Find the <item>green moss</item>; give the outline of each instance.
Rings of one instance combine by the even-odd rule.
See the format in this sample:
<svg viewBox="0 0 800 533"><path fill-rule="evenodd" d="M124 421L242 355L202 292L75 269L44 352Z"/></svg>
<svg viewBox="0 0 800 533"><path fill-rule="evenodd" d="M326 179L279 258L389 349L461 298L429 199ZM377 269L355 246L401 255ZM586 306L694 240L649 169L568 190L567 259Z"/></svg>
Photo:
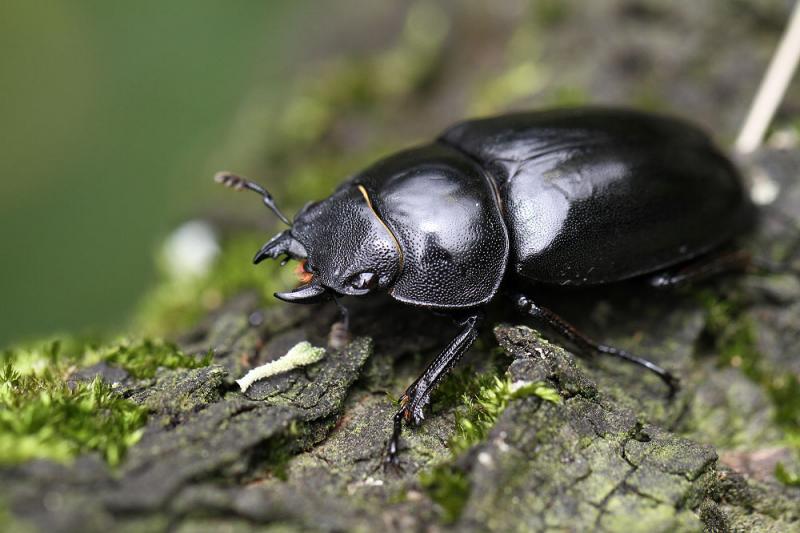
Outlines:
<svg viewBox="0 0 800 533"><path fill-rule="evenodd" d="M43 340L17 346L11 349L7 349L0 354L0 362L4 363L11 362L17 372L23 375L39 375L46 372L66 373L69 368L76 366L84 366L84 357L85 347L95 341L91 340L65 336L64 338Z"/></svg>
<svg viewBox="0 0 800 533"><path fill-rule="evenodd" d="M38 531L31 523L22 521L12 514L6 501L0 498L0 531L6 532L23 533L28 533Z"/></svg>
<svg viewBox="0 0 800 533"><path fill-rule="evenodd" d="M735 297L724 300L719 299L709 291L703 291L697 294L707 311L707 319L706 328L712 340L715 351L718 355L720 365L737 367L749 378L763 387L768 394L775 408L775 421L783 430L786 435L788 444L800 453L800 381L796 375L789 373L781 373L767 366L758 349L755 325L744 312L744 304Z"/></svg>
<svg viewBox="0 0 800 533"><path fill-rule="evenodd" d="M542 383L513 383L507 379L502 379L492 374L479 374L468 385L462 396L463 407L456 411L456 432L450 443L450 447L454 454L464 451L484 440L500 415L506 408L512 399L537 396L546 401L561 403L561 398L558 392Z"/></svg>
<svg viewBox="0 0 800 533"><path fill-rule="evenodd" d="M796 375L787 373L779 376L775 376L770 378L767 386L776 407L776 418L779 424L791 431L793 442L796 448L800 451L800 381Z"/></svg>
<svg viewBox="0 0 800 533"><path fill-rule="evenodd" d="M265 477L271 477L286 482L289 478L289 465L291 460L297 457L297 452L307 444L307 435L311 430L307 424L292 420L284 432L273 437L263 444L252 461L254 465L258 465L259 469L253 468L251 474L255 480Z"/></svg>
<svg viewBox="0 0 800 533"><path fill-rule="evenodd" d="M149 339L132 341L125 338L114 343L88 349L85 355L85 362L104 361L114 364L123 368L135 378L149 378L154 376L158 368L174 369L179 368L199 368L210 364L212 355L211 353L201 358L186 355L174 344L158 340Z"/></svg>
<svg viewBox="0 0 800 533"><path fill-rule="evenodd" d="M515 29L504 50L504 68L490 76L476 80L474 94L466 115L488 115L507 109L510 104L521 101L542 90L546 83L548 77L543 64L538 58L541 47L541 35L532 24L524 24Z"/></svg>
<svg viewBox="0 0 800 533"><path fill-rule="evenodd" d="M473 104L468 111L468 115L489 115L505 108L509 102L516 101L535 93L541 89L544 84L545 77L539 64L534 60L528 59L518 62L494 76L487 78L479 88Z"/></svg>
<svg viewBox="0 0 800 533"><path fill-rule="evenodd" d="M496 371L476 372L471 368L467 367L459 371L452 373L441 385L437 391L435 407L456 406L456 431L449 444L452 458L484 440L500 415L513 399L537 396L546 401L560 404L562 400L557 391L542 383L519 382L513 383L507 378L501 378ZM450 462L446 462L420 474L420 483L432 500L441 506L446 522L453 522L458 518L469 495L470 487L466 474L456 467Z"/></svg>
<svg viewBox="0 0 800 533"><path fill-rule="evenodd" d="M443 518L445 523L455 522L459 517L467 501L470 491L469 480L464 472L449 464L442 464L420 474L420 483L426 492L442 509L444 514Z"/></svg>
<svg viewBox="0 0 800 533"><path fill-rule="evenodd" d="M41 457L66 463L80 453L97 451L112 465L120 462L127 448L138 440L145 422L147 409L124 399L113 390L112 386L97 379L90 383L82 382L67 383L67 378L78 368L105 361L121 367L136 378L152 377L158 368L195 368L207 365L211 358L197 358L184 354L174 345L157 340L134 340L125 339L103 344L70 338L7 349L0 358L0 464L11 464Z"/></svg>
<svg viewBox="0 0 800 533"><path fill-rule="evenodd" d="M800 472L791 471L782 463L778 463L775 468L775 477L783 484L795 487L800 487Z"/></svg>
<svg viewBox="0 0 800 533"><path fill-rule="evenodd" d="M737 367L746 375L755 381L759 382L763 381L764 377L759 365L760 356L757 350L754 328L752 322L742 315L742 304L734 299L721 300L709 291L703 291L697 294L707 311L706 329L713 341L715 351L718 355L720 365Z"/></svg>
<svg viewBox="0 0 800 533"><path fill-rule="evenodd" d="M112 465L119 463L128 447L139 439L146 419L146 410L122 398L99 380L69 386L57 375L49 369L37 374L22 375L14 366L13 361L6 361L0 372L0 464L12 464L36 458L44 458L65 462L82 452L97 451Z"/></svg>
<svg viewBox="0 0 800 533"><path fill-rule="evenodd" d="M388 505L394 505L403 503L408 501L408 489L405 487L400 487L400 488L389 493L385 500Z"/></svg>
<svg viewBox="0 0 800 533"><path fill-rule="evenodd" d="M435 73L449 28L447 16L435 2L417 1L408 10L403 30L391 47L364 56L343 55L320 66L309 77L301 79L293 90L294 96L283 108L278 124L280 135L270 152L284 157L317 142L329 132L338 118L350 112L375 107L385 109L395 102L422 88Z"/></svg>
<svg viewBox="0 0 800 533"><path fill-rule="evenodd" d="M554 90L549 103L554 107L572 107L586 105L591 101L589 94L583 89L584 88L572 86L563 86Z"/></svg>
<svg viewBox="0 0 800 533"><path fill-rule="evenodd" d="M462 397L463 407L456 412L456 432L450 443L451 450L456 454L466 450L484 439L502 411L506 408L510 395L510 383L494 375L483 374L478 376L473 385L474 391L465 392Z"/></svg>
<svg viewBox="0 0 800 533"><path fill-rule="evenodd" d="M548 27L558 25L567 19L570 14L571 5L560 0L542 0L533 4L533 11L538 23L542 27Z"/></svg>
<svg viewBox="0 0 800 533"><path fill-rule="evenodd" d="M25 376L59 376L61 381L78 368L90 366L100 362L107 362L124 369L135 378L148 378L153 376L158 368L196 368L207 366L211 361L211 353L202 358L184 354L176 345L159 339L133 339L122 337L110 342L64 337L63 339L37 342L8 349L0 355L0 362L11 364L15 372Z"/></svg>
<svg viewBox="0 0 800 533"><path fill-rule="evenodd" d="M392 132L363 139L357 150L348 150L335 130L343 118L360 122L367 118L377 125L393 119L386 117L405 107L409 100L426 89L439 72L439 66L449 28L448 16L436 2L418 0L409 6L403 29L388 47L361 54L340 54L316 65L308 76L299 77L289 90L290 97L275 103L256 99L251 116L270 116L266 129L263 122L253 126L260 131L243 129L240 144L253 147L255 161L265 161L271 174L284 177L271 185L271 191L289 211L310 200L325 197L347 176L377 157L396 150L398 141L408 143L408 138L392 140L389 136ZM253 143L253 137L264 139L260 144Z"/></svg>
<svg viewBox="0 0 800 533"><path fill-rule="evenodd" d="M432 410L439 411L450 408L457 408L462 405L462 400L465 395L474 395L480 390L481 382L488 380L500 373L500 368L491 371L479 372L472 366L465 365L450 372L436 389L433 396Z"/></svg>

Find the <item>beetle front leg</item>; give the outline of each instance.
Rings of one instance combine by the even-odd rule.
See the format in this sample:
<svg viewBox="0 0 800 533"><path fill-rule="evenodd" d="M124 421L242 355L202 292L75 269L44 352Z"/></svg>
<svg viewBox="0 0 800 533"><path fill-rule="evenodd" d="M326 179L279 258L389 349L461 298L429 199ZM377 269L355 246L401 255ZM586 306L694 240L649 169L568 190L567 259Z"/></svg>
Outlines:
<svg viewBox="0 0 800 533"><path fill-rule="evenodd" d="M480 324L483 318L483 312L478 312L458 321L462 328L459 333L449 344L429 365L421 376L408 388L400 399L401 407L393 418L393 432L388 444L385 464L393 466L398 466L398 453L399 441L403 423L419 425L424 418L423 410L430 400L430 394L473 343L477 337Z"/></svg>
<svg viewBox="0 0 800 533"><path fill-rule="evenodd" d="M351 341L350 326L350 315L349 311L342 303L338 297L334 296L333 299L339 311L339 319L332 324L328 336L328 346L335 350L341 350Z"/></svg>
<svg viewBox="0 0 800 533"><path fill-rule="evenodd" d="M675 376L665 369L646 359L637 356L619 348L602 344L595 341L582 333L571 324L549 309L537 305L529 298L522 294L517 294L512 297L517 309L530 316L544 321L569 340L577 344L580 348L600 354L610 355L641 366L657 375L670 388L670 396L674 395L678 388L679 382Z"/></svg>

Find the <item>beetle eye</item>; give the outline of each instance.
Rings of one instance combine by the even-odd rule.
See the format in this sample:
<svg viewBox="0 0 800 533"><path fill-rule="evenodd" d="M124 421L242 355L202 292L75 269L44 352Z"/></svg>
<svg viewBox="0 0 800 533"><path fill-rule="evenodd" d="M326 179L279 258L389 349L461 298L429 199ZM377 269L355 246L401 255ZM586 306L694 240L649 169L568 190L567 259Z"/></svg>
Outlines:
<svg viewBox="0 0 800 533"><path fill-rule="evenodd" d="M368 272L357 274L351 283L353 287L358 290L366 290L374 288L377 284L378 278L374 273Z"/></svg>

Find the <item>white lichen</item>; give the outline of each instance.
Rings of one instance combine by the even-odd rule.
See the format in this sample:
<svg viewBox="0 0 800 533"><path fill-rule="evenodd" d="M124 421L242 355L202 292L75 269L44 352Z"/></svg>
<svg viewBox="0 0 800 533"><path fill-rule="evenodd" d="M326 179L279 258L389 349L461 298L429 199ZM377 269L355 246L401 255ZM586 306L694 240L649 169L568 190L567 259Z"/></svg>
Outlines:
<svg viewBox="0 0 800 533"><path fill-rule="evenodd" d="M302 341L294 346L283 356L276 360L250 370L247 374L236 382L240 387L243 393L256 381L282 373L296 368L310 365L319 361L324 357L326 349L312 346L308 341Z"/></svg>
<svg viewBox="0 0 800 533"><path fill-rule="evenodd" d="M208 273L215 259L220 252L220 248L215 231L209 223L201 220L193 220L183 224L168 237L164 244L162 254L164 265L168 273L176 279L204 276Z"/></svg>

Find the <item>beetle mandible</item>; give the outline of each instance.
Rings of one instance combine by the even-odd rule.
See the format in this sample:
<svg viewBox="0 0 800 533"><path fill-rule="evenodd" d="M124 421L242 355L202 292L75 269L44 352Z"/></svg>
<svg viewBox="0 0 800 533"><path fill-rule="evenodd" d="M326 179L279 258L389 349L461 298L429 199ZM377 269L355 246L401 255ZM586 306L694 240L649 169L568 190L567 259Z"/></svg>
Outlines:
<svg viewBox="0 0 800 533"><path fill-rule="evenodd" d="M656 364L625 351L593 341L524 292L499 289L521 284L534 291L537 285L601 285L641 277L660 287L676 285L694 277L746 266L748 255L715 253L721 246L751 227L756 211L734 166L701 130L681 120L628 109L577 108L512 114L461 122L447 129L435 141L388 156L341 184L329 198L306 205L291 222L279 211L267 190L231 173L218 173L216 180L238 189L245 188L261 193L265 204L289 227L260 248L253 261L282 257L303 261L307 281L293 291L274 294L283 301L309 304L340 295L361 296L382 289L401 302L451 315L461 327L457 335L401 397L386 460L396 465L402 423L419 424L434 388L476 339L486 305L499 294L508 294L517 310L546 322L585 350L607 354L638 364L657 374L674 392L677 378Z"/></svg>

